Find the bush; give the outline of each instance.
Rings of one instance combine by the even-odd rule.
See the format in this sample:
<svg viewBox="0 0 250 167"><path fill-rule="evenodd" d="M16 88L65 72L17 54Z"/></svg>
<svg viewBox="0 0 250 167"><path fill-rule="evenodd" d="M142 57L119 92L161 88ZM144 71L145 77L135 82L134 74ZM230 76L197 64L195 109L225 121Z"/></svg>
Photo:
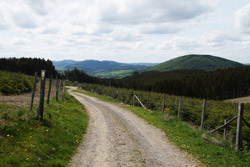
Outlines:
<svg viewBox="0 0 250 167"><path fill-rule="evenodd" d="M32 77L22 74L7 72L0 71L0 93L2 93L6 95L13 94L19 94L24 92L28 92L32 90Z"/></svg>

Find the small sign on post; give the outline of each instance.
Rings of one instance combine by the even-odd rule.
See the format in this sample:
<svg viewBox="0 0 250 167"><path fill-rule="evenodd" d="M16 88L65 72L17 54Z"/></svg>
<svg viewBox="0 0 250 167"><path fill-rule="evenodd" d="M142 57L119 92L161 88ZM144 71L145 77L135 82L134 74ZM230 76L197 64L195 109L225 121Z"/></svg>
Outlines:
<svg viewBox="0 0 250 167"><path fill-rule="evenodd" d="M45 74L46 70L41 70L41 76L40 91L40 100L39 107L37 112L37 116L38 120L40 116L40 120L43 120L44 102L44 98L45 84Z"/></svg>

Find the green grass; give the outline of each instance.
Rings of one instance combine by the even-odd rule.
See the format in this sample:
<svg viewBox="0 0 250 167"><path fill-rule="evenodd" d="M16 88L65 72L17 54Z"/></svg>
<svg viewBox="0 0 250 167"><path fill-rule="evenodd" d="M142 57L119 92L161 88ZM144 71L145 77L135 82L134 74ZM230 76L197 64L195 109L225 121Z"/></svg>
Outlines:
<svg viewBox="0 0 250 167"><path fill-rule="evenodd" d="M46 167L55 166L65 166L69 161L82 139L83 134L86 133L86 130L88 122L88 116L83 106L69 94L65 94L64 97L57 102L52 98L51 104L45 107L44 114L44 119L42 122L34 119L36 115L35 108L32 112L25 108L21 108L11 105L0 104L0 167L17 166L42 166Z"/></svg>
<svg viewBox="0 0 250 167"><path fill-rule="evenodd" d="M108 71L95 73L95 77L96 76L104 78L123 78L123 77L131 75L135 70L131 69L127 69L129 70L120 70Z"/></svg>
<svg viewBox="0 0 250 167"><path fill-rule="evenodd" d="M215 166L213 167L222 166L233 166L246 167L250 166L250 152L245 152L239 153L235 152L232 148L228 147L228 143L226 142L222 145L217 145L213 144L209 141L205 140L201 137L202 133L199 129L192 127L187 123L183 122L176 118L171 119L167 121L165 113L161 113L156 111L151 111L143 109L144 108L122 105L121 106L131 111L140 117L144 119L149 123L164 131L168 139L180 148L195 156L198 159L206 166ZM91 96L96 97L104 101L110 102L121 103L110 97L97 95L89 92L76 91Z"/></svg>

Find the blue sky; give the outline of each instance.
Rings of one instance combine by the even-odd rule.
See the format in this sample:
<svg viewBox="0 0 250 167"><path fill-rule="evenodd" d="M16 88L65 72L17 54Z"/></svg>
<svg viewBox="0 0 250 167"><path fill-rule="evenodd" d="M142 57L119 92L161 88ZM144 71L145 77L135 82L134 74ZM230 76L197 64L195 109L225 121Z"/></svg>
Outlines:
<svg viewBox="0 0 250 167"><path fill-rule="evenodd" d="M244 63L250 63L250 0L156 0L86 0L15 0L0 0L0 57L38 57L47 59L58 60L70 59L77 60L93 59L102 60L112 60L122 62L162 62L180 56L188 54L209 54L226 58Z"/></svg>

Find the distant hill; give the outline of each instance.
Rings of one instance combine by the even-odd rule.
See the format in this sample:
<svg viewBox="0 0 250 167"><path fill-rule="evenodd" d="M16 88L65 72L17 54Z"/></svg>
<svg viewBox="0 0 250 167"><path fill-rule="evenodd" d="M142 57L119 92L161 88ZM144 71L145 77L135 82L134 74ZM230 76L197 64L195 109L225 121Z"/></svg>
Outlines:
<svg viewBox="0 0 250 167"><path fill-rule="evenodd" d="M71 60L63 60L61 61L52 61L54 66L55 66L56 69L62 69L69 65L73 64L78 62L79 61Z"/></svg>
<svg viewBox="0 0 250 167"><path fill-rule="evenodd" d="M233 61L218 57L209 55L197 55L193 54L191 55L187 55L169 60L158 65L152 67L146 70L147 71L170 71L184 69L189 69L193 70L196 69L209 70L213 70L218 68L235 67L239 67L244 66L243 64Z"/></svg>
<svg viewBox="0 0 250 167"><path fill-rule="evenodd" d="M75 68L79 69L91 75L108 78L113 77L122 77L127 76L131 74L136 71L141 71L146 69L156 64L157 63L121 63L113 61L108 61L88 60L80 61L68 60L65 60L61 61L53 61L53 63L57 70L62 71L67 69L71 70Z"/></svg>
<svg viewBox="0 0 250 167"><path fill-rule="evenodd" d="M149 67L154 66L159 64L161 63L129 63L127 64L136 65L144 65Z"/></svg>

